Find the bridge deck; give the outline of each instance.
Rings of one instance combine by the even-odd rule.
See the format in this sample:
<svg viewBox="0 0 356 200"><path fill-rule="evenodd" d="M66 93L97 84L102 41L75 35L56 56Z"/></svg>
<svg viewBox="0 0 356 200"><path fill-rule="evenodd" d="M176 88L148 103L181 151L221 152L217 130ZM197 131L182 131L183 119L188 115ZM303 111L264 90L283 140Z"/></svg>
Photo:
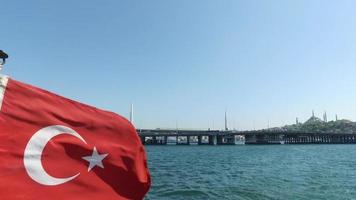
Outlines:
<svg viewBox="0 0 356 200"><path fill-rule="evenodd" d="M148 136L146 137L153 136L198 136L221 135L245 135L243 136L250 135L290 135L307 136L324 135L331 136L336 135L334 136L343 135L356 135L356 133L343 133L321 132L302 132L280 131L240 131L230 130L226 131L220 130L187 130L165 129L137 129L137 133L141 136Z"/></svg>
<svg viewBox="0 0 356 200"><path fill-rule="evenodd" d="M159 129L138 129L137 132L140 137L143 144L167 144L169 138L175 138L176 144L189 144L193 143L214 145L219 144L236 144L236 139L239 139L240 142L242 137L245 144L333 144L356 143L356 133L335 133L307 132L273 131L268 130L254 131L231 131L209 130L181 130Z"/></svg>

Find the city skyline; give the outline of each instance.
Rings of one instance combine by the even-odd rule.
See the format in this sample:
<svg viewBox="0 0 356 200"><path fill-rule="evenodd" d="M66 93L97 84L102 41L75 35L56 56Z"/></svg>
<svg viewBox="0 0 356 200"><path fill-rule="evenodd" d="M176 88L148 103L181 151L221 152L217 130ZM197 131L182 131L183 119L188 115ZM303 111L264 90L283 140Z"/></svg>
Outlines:
<svg viewBox="0 0 356 200"><path fill-rule="evenodd" d="M204 129L213 130L240 130L244 131L247 130L253 130L275 128L279 128L288 125L297 124L301 124L311 119L312 118L316 118L323 121L324 122L336 121L341 120L350 120L344 118L340 119L338 118L338 114L334 114L334 118L328 118L328 115L326 111L323 111L322 116L318 116L312 109L310 116L304 120L300 120L298 116L295 119L295 123L283 124L282 124L275 126L270 126L271 123L268 119L267 122L266 127L264 127L256 129L256 127L252 127L252 129L240 129L236 127L236 123L234 120L234 124L230 123L228 116L228 112L229 111L225 110L224 115L224 124L223 128L220 128L220 126L215 127L214 123L210 124L210 126L206 127L179 127L177 121L176 122L175 127L167 127L163 126L151 127L140 127L135 125L134 120L133 121L134 105L132 104L131 103L130 108L129 116L123 116L125 117L139 129L161 129L159 128L168 129L193 129L200 130L198 129L206 130Z"/></svg>

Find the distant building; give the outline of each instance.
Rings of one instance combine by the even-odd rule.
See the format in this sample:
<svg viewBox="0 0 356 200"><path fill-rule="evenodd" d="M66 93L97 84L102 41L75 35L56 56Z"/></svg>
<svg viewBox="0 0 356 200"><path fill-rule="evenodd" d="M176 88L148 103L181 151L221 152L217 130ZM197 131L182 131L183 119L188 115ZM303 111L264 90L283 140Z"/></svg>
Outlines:
<svg viewBox="0 0 356 200"><path fill-rule="evenodd" d="M312 111L312 116L303 124L313 124L322 122L322 120L320 118L316 117L315 116L314 111Z"/></svg>

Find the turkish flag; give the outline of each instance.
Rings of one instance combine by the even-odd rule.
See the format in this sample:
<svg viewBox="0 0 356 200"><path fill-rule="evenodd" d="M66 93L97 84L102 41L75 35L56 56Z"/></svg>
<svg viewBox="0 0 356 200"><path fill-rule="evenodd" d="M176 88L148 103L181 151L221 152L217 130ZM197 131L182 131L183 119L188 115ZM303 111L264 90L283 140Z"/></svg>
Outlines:
<svg viewBox="0 0 356 200"><path fill-rule="evenodd" d="M114 113L102 110L62 97L41 89L1 76L0 81L0 199L9 200L47 200L51 199L84 200L142 199L149 189L151 181L147 166L145 150L132 124L124 118Z"/></svg>

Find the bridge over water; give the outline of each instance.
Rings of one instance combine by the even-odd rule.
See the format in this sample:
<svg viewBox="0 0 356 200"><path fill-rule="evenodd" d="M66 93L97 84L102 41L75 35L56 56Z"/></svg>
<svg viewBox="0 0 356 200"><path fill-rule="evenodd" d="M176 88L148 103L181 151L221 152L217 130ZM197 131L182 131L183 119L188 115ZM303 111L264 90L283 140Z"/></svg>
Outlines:
<svg viewBox="0 0 356 200"><path fill-rule="evenodd" d="M273 130L243 131L228 130L224 131L220 130L194 130L160 129L137 129L137 132L141 140L144 145L164 145L168 144L185 145L197 144L198 145L223 145L246 144L349 144L356 143L356 133L342 133L320 132L300 132Z"/></svg>

